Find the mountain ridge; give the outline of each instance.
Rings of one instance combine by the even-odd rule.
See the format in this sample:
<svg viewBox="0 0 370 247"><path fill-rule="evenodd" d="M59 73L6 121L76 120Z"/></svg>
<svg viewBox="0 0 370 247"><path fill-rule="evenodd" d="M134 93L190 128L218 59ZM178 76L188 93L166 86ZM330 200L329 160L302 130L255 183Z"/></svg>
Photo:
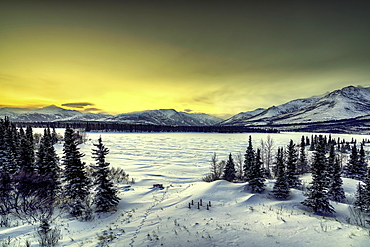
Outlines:
<svg viewBox="0 0 370 247"><path fill-rule="evenodd" d="M266 109L260 108L253 111L241 112L225 120L208 114L179 112L173 109L160 109L118 114L114 115L98 113L86 113L74 110L69 110L53 105L37 109L28 109L5 107L0 109L0 117L7 117L14 122L51 122L74 121L118 123L125 124L153 125L166 126L212 126L264 128L272 128L291 131L298 130L314 130L326 131L335 128L342 132L349 128L352 131L360 128L366 130L366 126L370 126L370 88L364 87L348 86L322 95L313 97L293 100L278 106L272 106Z"/></svg>
<svg viewBox="0 0 370 247"><path fill-rule="evenodd" d="M363 117L370 116L370 88L349 86L330 92L322 97L293 100L279 106L273 106L255 115L242 118L234 116L220 123L220 125L231 126L276 126L281 125L310 124L334 121L359 118Z"/></svg>
<svg viewBox="0 0 370 247"><path fill-rule="evenodd" d="M167 109L151 110L114 115L98 113L85 113L74 110L70 110L60 107L54 105L50 105L42 108L30 110L26 108L24 111L18 110L14 111L10 108L0 108L0 117L7 117L14 122L44 122L67 121L98 121L115 122L131 124L163 125L195 126L205 126L217 124L223 120L223 119L202 113L193 113L179 112L173 109Z"/></svg>

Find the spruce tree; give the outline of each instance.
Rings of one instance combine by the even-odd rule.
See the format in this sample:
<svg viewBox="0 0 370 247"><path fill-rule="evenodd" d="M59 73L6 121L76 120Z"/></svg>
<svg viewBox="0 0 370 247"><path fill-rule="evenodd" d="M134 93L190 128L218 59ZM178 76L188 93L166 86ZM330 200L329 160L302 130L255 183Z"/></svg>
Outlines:
<svg viewBox="0 0 370 247"><path fill-rule="evenodd" d="M334 175L335 174L334 171L336 159L334 145L330 145L329 150L329 154L327 158L326 179L327 187L329 188L332 181L333 181Z"/></svg>
<svg viewBox="0 0 370 247"><path fill-rule="evenodd" d="M257 151L255 161L251 166L250 169L250 174L248 186L252 193L253 192L259 193L262 192L264 189L264 180L263 176L262 163L260 153L260 149L257 149Z"/></svg>
<svg viewBox="0 0 370 247"><path fill-rule="evenodd" d="M286 200L289 196L290 190L288 184L285 172L285 166L284 161L283 150L282 148L280 149L279 147L276 159L276 181L273 188L272 193L277 199Z"/></svg>
<svg viewBox="0 0 370 247"><path fill-rule="evenodd" d="M9 226L9 220L8 216L11 211L12 207L12 200L11 196L13 191L11 175L12 175L8 169L9 165L8 147L6 141L6 135L7 129L9 122L7 118L0 120L0 218L0 226Z"/></svg>
<svg viewBox="0 0 370 247"><path fill-rule="evenodd" d="M12 206L11 207L12 202L11 197L13 189L12 184L11 176L7 167L7 148L5 142L5 132L6 127L5 123L6 119L2 120L1 118L0 123L0 226L9 226L9 220L8 215L10 214Z"/></svg>
<svg viewBox="0 0 370 247"><path fill-rule="evenodd" d="M5 130L6 132L5 120L1 119L0 122L0 171L8 171L6 164L7 164L7 147L5 141Z"/></svg>
<svg viewBox="0 0 370 247"><path fill-rule="evenodd" d="M53 130L51 134L52 143L54 144L58 143L58 136L54 127Z"/></svg>
<svg viewBox="0 0 370 247"><path fill-rule="evenodd" d="M334 157L334 162L333 160L332 166L329 170L328 177L330 178L328 192L329 197L333 200L339 202L343 201L344 198L345 200L345 193L343 187L343 182L341 176L341 171L340 164L338 158ZM331 153L334 153L334 145L332 145L330 150L329 157L329 165L331 162L332 156L335 156Z"/></svg>
<svg viewBox="0 0 370 247"><path fill-rule="evenodd" d="M274 167L273 172L274 170L274 175L275 177L279 177L282 170L281 170L282 168L285 174L285 169L286 169L284 161L284 149L279 147L275 158Z"/></svg>
<svg viewBox="0 0 370 247"><path fill-rule="evenodd" d="M89 193L90 180L88 178L86 174L85 163L80 160L84 155L80 153L77 142L74 137L74 131L67 125L65 132L63 150L64 155L63 157L64 175L64 179L65 183L64 188L65 194L69 202L68 205L71 215L76 217L83 216L88 208L87 204Z"/></svg>
<svg viewBox="0 0 370 247"><path fill-rule="evenodd" d="M244 165L243 167L245 180L248 181L251 179L251 169L254 164L256 159L256 155L252 144L252 138L253 137L249 136L248 146L245 155Z"/></svg>
<svg viewBox="0 0 370 247"><path fill-rule="evenodd" d="M344 171L345 177L346 177L362 181L366 181L367 167L368 165L366 161L366 157L363 145L363 143L362 142L359 152L356 146L356 142L355 141L353 146L352 146L350 158L347 164L347 166L345 166Z"/></svg>
<svg viewBox="0 0 370 247"><path fill-rule="evenodd" d="M358 156L358 150L356 146L356 143L354 143L352 147L350 157L348 162L344 170L345 177L354 179L358 179L359 177L357 172L358 170L359 157Z"/></svg>
<svg viewBox="0 0 370 247"><path fill-rule="evenodd" d="M50 128L44 130L44 134L41 139L39 148L37 154L36 161L36 165L35 165L37 173L42 182L45 186L45 190L47 194L50 198L55 198L55 197L59 190L60 180L59 182L60 175L59 160L57 156L56 152L54 148L52 138L50 132Z"/></svg>
<svg viewBox="0 0 370 247"><path fill-rule="evenodd" d="M311 137L311 141L309 150L312 151L316 150L315 149L315 144L316 146L315 140L312 134Z"/></svg>
<svg viewBox="0 0 370 247"><path fill-rule="evenodd" d="M117 191L114 187L112 182L108 178L109 171L109 167L110 163L106 162L105 159L106 156L109 152L108 148L103 145L101 137L98 140L98 144L93 144L97 148L93 150L93 157L96 161L96 165L91 167L94 169L93 176L95 180L94 183L97 187L95 189L96 193L93 201L95 205L98 212L106 212L116 208L118 204L120 199L117 195Z"/></svg>
<svg viewBox="0 0 370 247"><path fill-rule="evenodd" d="M31 140L29 139L28 134L24 132L22 128L21 127L19 131L20 135L19 158L19 164L20 170L27 173L32 174L35 172L35 154L34 150L33 139ZM32 134L32 130L31 128L31 132Z"/></svg>
<svg viewBox="0 0 370 247"><path fill-rule="evenodd" d="M301 203L306 206L312 208L314 212L323 213L335 213L333 206L329 202L329 197L327 193L328 188L327 185L327 160L326 156L324 139L321 134L318 139L314 153L313 160L311 168L312 176L312 180L311 185L308 189L306 194L307 198Z"/></svg>
<svg viewBox="0 0 370 247"><path fill-rule="evenodd" d="M297 165L298 157L297 151L293 142L293 140L289 140L291 141L287 147L286 164L286 177L290 188L297 188L301 183L298 177L297 169Z"/></svg>
<svg viewBox="0 0 370 247"><path fill-rule="evenodd" d="M365 194L366 208L366 212L370 212L370 169L368 169L367 172L367 176L365 182Z"/></svg>
<svg viewBox="0 0 370 247"><path fill-rule="evenodd" d="M358 160L358 167L357 169L358 179L365 182L367 175L368 165L366 161L366 155L364 149L364 145L365 144L361 143Z"/></svg>
<svg viewBox="0 0 370 247"><path fill-rule="evenodd" d="M299 157L297 167L297 172L298 174L302 174L307 173L309 169L308 168L308 164L305 149L305 140L304 136L302 136L300 148Z"/></svg>
<svg viewBox="0 0 370 247"><path fill-rule="evenodd" d="M231 152L229 155L229 159L228 159L224 170L224 174L223 179L228 181L231 182L235 179L235 175L236 173L234 161L232 157L232 156Z"/></svg>
<svg viewBox="0 0 370 247"><path fill-rule="evenodd" d="M368 199L366 195L366 189L365 185L364 185L359 182L357 188L355 196L354 206L361 211L367 211L368 207L367 199Z"/></svg>
<svg viewBox="0 0 370 247"><path fill-rule="evenodd" d="M365 183L363 184L360 182L359 181L357 189L356 194L356 199L354 203L354 206L360 210L366 212L370 212L370 169L368 169L367 174L367 176L365 180Z"/></svg>
<svg viewBox="0 0 370 247"><path fill-rule="evenodd" d="M16 129L15 125L12 123L6 118L5 117L4 126L4 137L3 142L4 140L5 155L3 158L4 163L4 167L9 173L11 175L15 174L19 169L19 165L18 161L19 155L18 150L19 152L19 139L18 141L19 136Z"/></svg>

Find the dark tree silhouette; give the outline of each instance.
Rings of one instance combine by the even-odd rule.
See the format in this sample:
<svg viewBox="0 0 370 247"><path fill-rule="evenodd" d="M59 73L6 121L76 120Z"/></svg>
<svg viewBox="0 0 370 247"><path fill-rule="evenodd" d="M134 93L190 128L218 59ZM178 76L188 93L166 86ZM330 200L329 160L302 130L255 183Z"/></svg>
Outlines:
<svg viewBox="0 0 370 247"><path fill-rule="evenodd" d="M108 148L103 145L101 137L100 137L97 144L93 145L97 148L93 150L93 157L96 161L96 165L92 166L94 170L93 174L96 194L93 201L96 207L96 210L100 212L105 212L113 210L117 207L120 199L117 195L117 191L114 187L113 183L108 179L109 167L110 163L106 162L105 157L109 152Z"/></svg>

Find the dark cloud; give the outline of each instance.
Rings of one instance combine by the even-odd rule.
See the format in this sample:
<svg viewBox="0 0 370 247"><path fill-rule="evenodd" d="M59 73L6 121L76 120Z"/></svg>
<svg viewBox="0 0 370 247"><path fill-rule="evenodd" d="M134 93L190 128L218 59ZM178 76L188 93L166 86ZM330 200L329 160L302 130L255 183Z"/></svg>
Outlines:
<svg viewBox="0 0 370 247"><path fill-rule="evenodd" d="M87 106L91 106L95 105L93 103L83 102L78 102L74 103L66 103L61 105L64 106L72 108L75 108L82 109L86 107ZM92 107L91 109L93 109Z"/></svg>
<svg viewBox="0 0 370 247"><path fill-rule="evenodd" d="M189 112L193 112L193 110L191 109L184 109L184 112L191 113Z"/></svg>
<svg viewBox="0 0 370 247"><path fill-rule="evenodd" d="M85 107L84 112L101 112L104 110L97 108L86 108Z"/></svg>

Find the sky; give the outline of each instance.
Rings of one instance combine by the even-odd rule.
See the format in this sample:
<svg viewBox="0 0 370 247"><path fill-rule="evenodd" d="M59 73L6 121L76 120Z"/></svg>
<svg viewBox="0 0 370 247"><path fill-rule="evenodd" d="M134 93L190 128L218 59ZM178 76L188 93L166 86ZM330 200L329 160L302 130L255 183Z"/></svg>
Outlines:
<svg viewBox="0 0 370 247"><path fill-rule="evenodd" d="M225 118L241 112L283 104L294 99L311 97L351 85L370 86L370 1L264 1L195 1L80 1L15 1L0 4L0 107L40 107L52 104L70 109L116 114L137 111L160 109L171 109L193 113L205 113Z"/></svg>

